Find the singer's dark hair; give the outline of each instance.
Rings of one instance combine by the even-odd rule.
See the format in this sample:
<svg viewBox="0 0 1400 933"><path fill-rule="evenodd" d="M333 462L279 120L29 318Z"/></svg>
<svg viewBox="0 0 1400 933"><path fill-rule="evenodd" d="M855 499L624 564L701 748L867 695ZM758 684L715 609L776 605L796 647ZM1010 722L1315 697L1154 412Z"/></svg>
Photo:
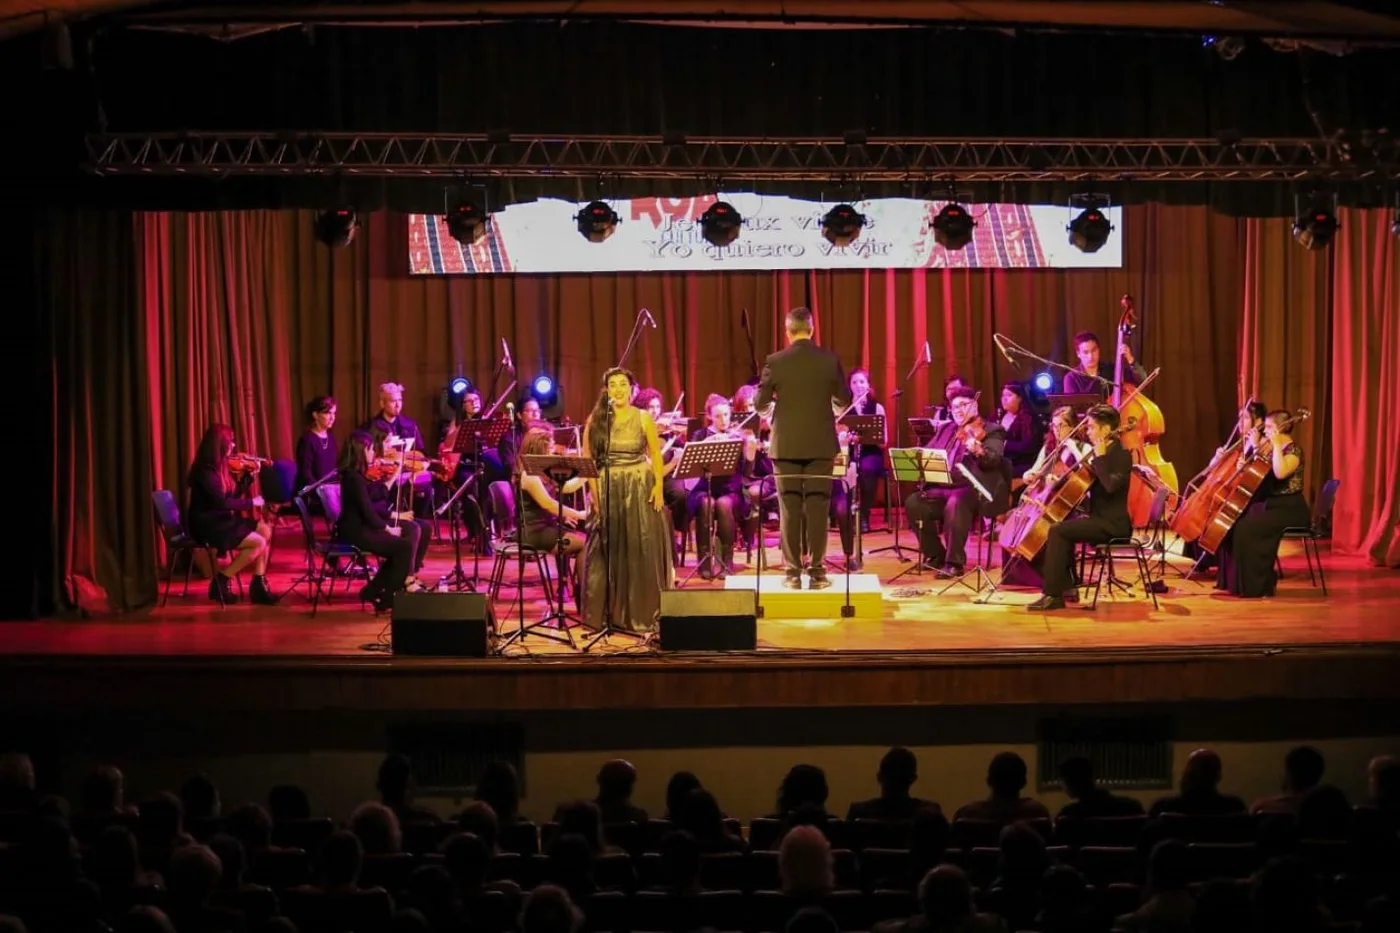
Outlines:
<svg viewBox="0 0 1400 933"><path fill-rule="evenodd" d="M968 385L959 373L954 372L947 375L944 381L944 389L946 394L947 387L953 383L956 382L964 386Z"/></svg>
<svg viewBox="0 0 1400 933"><path fill-rule="evenodd" d="M590 455L596 460L601 460L605 457L608 445L608 435L611 429L611 419L612 410L607 391L607 385L612 378L619 375L625 376L632 387L637 385L636 377L631 371L621 367L608 368L602 376L602 389L587 421L590 441Z"/></svg>
<svg viewBox="0 0 1400 933"><path fill-rule="evenodd" d="M375 439L370 432L356 430L351 433L345 446L342 448L337 466L341 472L351 471L364 474L367 466L365 460L363 451L367 449L373 451L375 447Z"/></svg>

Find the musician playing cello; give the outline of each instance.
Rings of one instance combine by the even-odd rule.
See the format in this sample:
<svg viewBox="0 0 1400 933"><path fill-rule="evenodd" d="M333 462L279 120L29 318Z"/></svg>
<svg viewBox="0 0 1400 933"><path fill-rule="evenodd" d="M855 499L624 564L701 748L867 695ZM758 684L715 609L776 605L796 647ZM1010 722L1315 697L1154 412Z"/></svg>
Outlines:
<svg viewBox="0 0 1400 933"><path fill-rule="evenodd" d="M1216 587L1238 597L1255 598L1274 595L1277 582L1276 561L1284 530L1291 527L1308 527L1311 514L1303 494L1303 451L1289 433L1294 416L1285 411L1272 411L1264 418L1263 443L1255 456L1269 458L1271 468L1248 509L1233 526L1218 551L1219 565Z"/></svg>
<svg viewBox="0 0 1400 933"><path fill-rule="evenodd" d="M1007 433L998 423L983 421L979 413L976 390L963 386L951 392L948 406L954 421L939 428L928 445L946 450L954 483L953 487L931 487L913 494L905 501L906 515L911 523L919 528L920 549L925 562L938 567L938 575L949 578L961 576L966 559L966 540L977 515L997 515L1009 508L1010 467L1003 457ZM957 468L962 465L993 498L989 503L968 477ZM940 519L944 538L938 535Z"/></svg>
<svg viewBox="0 0 1400 933"><path fill-rule="evenodd" d="M1089 331L1081 331L1074 336L1074 343L1079 364L1077 369L1064 373L1063 390L1066 394L1085 394L1100 393L1106 397L1111 393L1114 382L1115 368L1112 362L1101 362L1100 342L1096 334ZM1131 349L1125 340L1122 344L1122 354L1125 365L1131 376L1125 380L1140 384L1148 378L1145 367L1135 359Z"/></svg>
<svg viewBox="0 0 1400 933"><path fill-rule="evenodd" d="M1042 597L1026 607L1033 612L1066 608L1067 594L1077 601L1072 566L1077 543L1103 544L1114 538L1126 538L1132 536L1132 522L1127 508L1129 481L1132 470L1132 455L1116 440L1120 422L1118 410L1109 405L1099 405L1090 410L1088 432L1093 449L1088 461L1094 479L1089 491L1089 515L1080 518L1070 519L1050 527L1044 550Z"/></svg>

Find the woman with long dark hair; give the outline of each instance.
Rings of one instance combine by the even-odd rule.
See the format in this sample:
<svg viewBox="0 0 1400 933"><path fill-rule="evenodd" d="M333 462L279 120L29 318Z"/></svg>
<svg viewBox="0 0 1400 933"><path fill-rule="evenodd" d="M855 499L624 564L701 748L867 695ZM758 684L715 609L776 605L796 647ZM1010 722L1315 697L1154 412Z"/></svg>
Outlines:
<svg viewBox="0 0 1400 933"><path fill-rule="evenodd" d="M226 424L212 424L206 431L199 445L189 471L186 522L191 535L199 542L221 551L234 552L232 560L223 570L215 572L210 585L209 597L226 603L236 601L231 585L232 579L250 564L254 573L249 593L252 602L267 605L277 602L266 584L267 556L272 536L270 525L239 514L263 506L263 497L240 498L235 495L236 487L228 461L236 446L233 429Z"/></svg>
<svg viewBox="0 0 1400 933"><path fill-rule="evenodd" d="M410 574L421 561L426 545L426 535L408 512L409 520L395 527L391 525L375 502L368 477L367 470L374 457L374 438L369 432L357 431L351 434L340 458L341 514L336 524L335 535L341 541L380 558L379 571L361 591L361 599L372 603L378 612L391 606L393 593L407 586Z"/></svg>
<svg viewBox="0 0 1400 933"><path fill-rule="evenodd" d="M1219 549L1217 588L1239 597L1256 598L1275 595L1277 581L1276 564L1284 530L1293 527L1307 528L1312 520L1304 495L1303 450L1289 434L1294 418L1288 411L1272 411L1265 417L1259 449L1250 455L1268 460L1269 470L1248 509L1235 524Z"/></svg>
<svg viewBox="0 0 1400 933"><path fill-rule="evenodd" d="M584 552L586 536L578 531L560 529L561 504L556 497L558 490L551 478L526 471L525 457L548 455L554 450L552 429L548 427L527 429L521 440L513 467L520 474L521 506L521 543L540 551L555 553L561 586L567 589L567 560ZM586 513L568 506L562 506L564 524L579 527L586 519ZM581 479L564 483L566 490Z"/></svg>
<svg viewBox="0 0 1400 933"><path fill-rule="evenodd" d="M858 451L858 457L862 534L870 533L870 515L874 506L876 494L885 475L884 452L888 438L888 423L886 420L885 433L878 443L862 443ZM853 395L853 401L850 414L865 416L877 415L886 416L886 411L876 398L867 369L861 368L851 371L848 377L848 383Z"/></svg>
<svg viewBox="0 0 1400 933"><path fill-rule="evenodd" d="M663 481L659 439L651 416L632 405L635 376L625 369L613 368L604 373L603 388L585 427L583 445L598 465L600 477L592 482L597 514L597 529L590 535L584 556L584 623L597 631L609 619L614 627L637 633L653 631L660 614L660 592L670 586L672 573L672 532L664 506Z"/></svg>

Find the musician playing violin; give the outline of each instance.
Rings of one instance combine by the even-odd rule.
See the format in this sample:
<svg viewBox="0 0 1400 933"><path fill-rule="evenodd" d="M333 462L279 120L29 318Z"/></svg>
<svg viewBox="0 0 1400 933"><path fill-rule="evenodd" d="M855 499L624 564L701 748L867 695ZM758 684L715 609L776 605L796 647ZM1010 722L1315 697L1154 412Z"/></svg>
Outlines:
<svg viewBox="0 0 1400 933"><path fill-rule="evenodd" d="M945 404L932 408L932 420L939 425L954 421L951 411L952 402L957 392L968 387L966 382L958 373L952 373L945 378L944 387Z"/></svg>
<svg viewBox="0 0 1400 933"><path fill-rule="evenodd" d="M953 481L952 487L929 487L912 494L905 502L906 514L911 524L918 526L921 552L926 563L935 567L940 576L952 578L961 575L966 559L966 542L975 519L980 515L998 515L1009 507L1010 466L1004 458L1006 432L998 423L984 420L979 413L977 391L964 386L953 393L949 406L953 421L938 428L928 446L946 450ZM958 467L960 463L993 497L989 503Z"/></svg>
<svg viewBox="0 0 1400 933"><path fill-rule="evenodd" d="M732 560L738 525L744 514L744 482L751 475L758 452L758 441L751 435L745 436L731 427L732 412L729 400L718 394L712 394L706 398L706 414L710 424L694 432L688 440L692 443L719 437L745 441L737 472L729 476L700 478L689 494L688 508L696 520L695 530L697 554L704 556L712 554L711 528L712 518L717 526L720 548L719 566L724 574L734 574ZM711 562L701 564L700 573L702 579L712 579Z"/></svg>
<svg viewBox="0 0 1400 933"><path fill-rule="evenodd" d="M689 515L688 499L689 493L684 484L673 476L675 468L679 463L685 442L683 427L686 423L685 418L677 417L670 424L664 417L664 401L660 392L653 387L645 387L638 392L634 400L635 406L648 413L661 430L667 431L670 435L662 440L663 476L663 499L671 517L673 529L678 530L685 528Z"/></svg>
<svg viewBox="0 0 1400 933"><path fill-rule="evenodd" d="M1089 504L1088 515L1055 524L1049 530L1044 550L1042 596L1027 607L1032 611L1065 609L1068 597L1077 602L1072 565L1076 543L1104 544L1115 538L1127 538L1132 536L1132 522L1128 510L1128 490L1132 467L1132 455L1117 439L1120 423L1119 412L1110 405L1097 405L1089 412L1088 435L1093 448L1087 462L1094 478L1088 492Z"/></svg>
<svg viewBox="0 0 1400 933"><path fill-rule="evenodd" d="M858 474L860 501L862 506L861 519L862 535L870 532L870 514L874 504L877 489L885 475L884 450L888 440L888 423L885 435L878 444L861 444L858 453ZM853 398L850 414L861 416L879 415L886 416L886 411L876 399L867 369L859 368L849 373L848 382Z"/></svg>
<svg viewBox="0 0 1400 933"><path fill-rule="evenodd" d="M501 466L508 478L510 470L514 470L522 440L525 434L542 421L542 413L540 403L534 397L526 397L520 404L516 420L501 438L496 451Z"/></svg>
<svg viewBox="0 0 1400 933"><path fill-rule="evenodd" d="M587 536L573 529L559 534L560 503L555 496L558 490L552 479L525 470L524 457L546 455L555 451L552 430L546 426L528 429L521 440L514 468L520 473L522 531L520 542L539 551L556 553L560 584L564 588L568 579L567 559L583 554ZM562 514L565 525L580 526L587 518L585 511L563 506ZM565 484L566 492L572 483L582 484L584 480L576 479Z"/></svg>
<svg viewBox="0 0 1400 933"><path fill-rule="evenodd" d="M1111 394L1114 382L1115 368L1111 361L1101 361L1100 340L1095 333L1086 330L1075 334L1074 343L1079 365L1077 369L1065 373L1063 380L1063 391L1067 394L1088 394L1099 393L1106 398ZM1147 379L1147 370L1137 359L1125 340L1122 345L1122 355L1130 380L1139 385Z"/></svg>
<svg viewBox="0 0 1400 933"><path fill-rule="evenodd" d="M1271 468L1246 511L1233 526L1218 550L1219 563L1216 587L1238 597L1255 598L1274 595L1277 583L1276 562L1285 528L1308 528L1311 518L1304 494L1303 452L1289 432L1294 417L1287 411L1272 411L1264 418L1261 444L1253 456L1267 458Z"/></svg>
<svg viewBox="0 0 1400 933"><path fill-rule="evenodd" d="M379 485L368 478L367 471L375 456L375 442L372 433L357 430L351 434L341 453L340 465L341 512L334 534L337 539L381 558L377 572L359 594L362 601L370 601L377 611L390 608L394 592L405 588L418 560L422 530L412 521L396 525L392 513L386 516L385 499L376 504L372 487Z"/></svg>
<svg viewBox="0 0 1400 933"><path fill-rule="evenodd" d="M251 565L253 572L249 593L252 602L267 605L277 602L268 588L266 578L268 550L272 539L270 525L238 513L261 507L264 503L261 496L238 498L229 462L235 448L234 431L226 424L213 424L208 427L199 445L189 471L188 479L189 493L185 513L187 529L196 542L222 552L234 552L231 562L211 578L209 597L226 603L237 601L230 582L240 571Z"/></svg>

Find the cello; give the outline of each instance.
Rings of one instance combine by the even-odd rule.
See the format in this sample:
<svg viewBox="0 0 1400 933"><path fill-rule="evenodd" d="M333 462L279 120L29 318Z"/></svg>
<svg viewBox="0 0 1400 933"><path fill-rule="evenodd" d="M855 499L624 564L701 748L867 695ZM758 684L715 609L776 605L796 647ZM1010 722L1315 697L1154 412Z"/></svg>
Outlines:
<svg viewBox="0 0 1400 933"><path fill-rule="evenodd" d="M1132 296L1124 295L1119 302L1122 309L1117 329L1112 405L1119 409L1124 425L1133 425L1121 431L1120 442L1132 455L1134 467L1129 486L1128 507L1134 527L1143 528L1148 524L1154 492L1161 484L1169 488L1168 511L1174 511L1178 502L1179 482L1174 465L1164 459L1158 444L1166 429L1165 420L1161 410L1150 398L1136 390L1126 402L1122 401L1123 389L1139 390L1131 376L1125 381L1123 349L1138 324Z"/></svg>
<svg viewBox="0 0 1400 933"><path fill-rule="evenodd" d="M1229 481L1239 467L1239 458L1232 455L1246 442L1247 437L1240 433L1240 422L1238 418L1223 447L1205 468L1188 482L1180 506L1172 516L1168 527L1184 542L1195 541L1200 537L1209 522L1217 494L1223 484Z"/></svg>
<svg viewBox="0 0 1400 933"><path fill-rule="evenodd" d="M1266 447L1237 466L1232 476L1219 485L1211 500L1212 507L1199 541L1201 549L1214 555L1234 525L1249 507L1255 495L1272 469L1272 451ZM1289 430L1299 422L1311 417L1309 409L1301 408L1281 426L1279 430Z"/></svg>

